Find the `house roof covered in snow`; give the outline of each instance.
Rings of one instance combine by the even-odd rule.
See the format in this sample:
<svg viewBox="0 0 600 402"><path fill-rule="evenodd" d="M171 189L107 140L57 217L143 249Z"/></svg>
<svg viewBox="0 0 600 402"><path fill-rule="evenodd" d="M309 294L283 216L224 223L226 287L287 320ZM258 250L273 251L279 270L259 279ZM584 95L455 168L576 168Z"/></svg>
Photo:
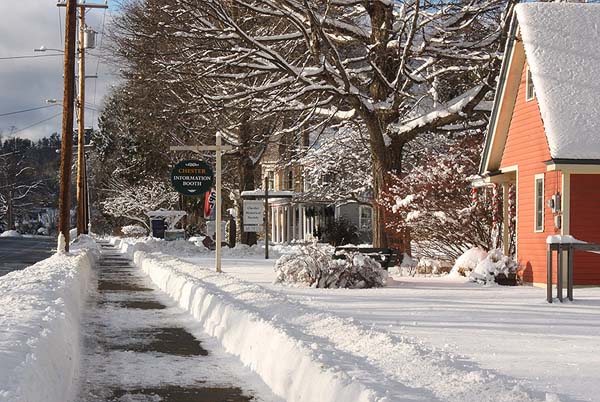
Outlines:
<svg viewBox="0 0 600 402"><path fill-rule="evenodd" d="M555 159L600 159L600 4L556 3L529 3L516 5L516 11L523 42L547 135L551 156Z"/></svg>
<svg viewBox="0 0 600 402"><path fill-rule="evenodd" d="M581 3L524 3L516 6L515 11L516 15L515 28L522 43L515 43L514 36L508 46L494 109L501 109L503 99L517 96L515 89L507 82L513 71L522 71L524 59L517 54L522 45L530 69L550 151L553 160L600 160L600 5ZM503 133L495 133L500 128L503 110L495 110L491 121L486 153L490 152L490 147L503 146L503 141L495 141L494 136L507 134L505 124ZM490 155L484 155L482 171L490 170L496 163L490 161Z"/></svg>

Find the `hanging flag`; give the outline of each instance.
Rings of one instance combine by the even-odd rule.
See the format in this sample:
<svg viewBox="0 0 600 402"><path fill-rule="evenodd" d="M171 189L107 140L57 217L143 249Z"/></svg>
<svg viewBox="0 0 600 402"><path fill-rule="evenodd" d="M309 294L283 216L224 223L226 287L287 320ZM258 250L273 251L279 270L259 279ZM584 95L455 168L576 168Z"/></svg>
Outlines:
<svg viewBox="0 0 600 402"><path fill-rule="evenodd" d="M216 191L212 187L210 191L206 192L205 196L204 213L204 218L208 220L215 220L216 211L215 206L216 208Z"/></svg>

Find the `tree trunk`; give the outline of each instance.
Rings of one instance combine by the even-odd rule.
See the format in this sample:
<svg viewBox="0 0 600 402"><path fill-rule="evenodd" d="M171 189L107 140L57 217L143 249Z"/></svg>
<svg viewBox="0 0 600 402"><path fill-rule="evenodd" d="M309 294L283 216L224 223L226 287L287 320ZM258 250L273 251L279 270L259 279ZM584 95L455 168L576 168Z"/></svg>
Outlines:
<svg viewBox="0 0 600 402"><path fill-rule="evenodd" d="M384 140L384 135L385 131L379 117L375 112L365 111L362 114L365 121L369 135L373 169L372 173L373 177L373 194L374 192L373 205L374 218L373 227L373 247L386 247L390 246L401 247L403 252L407 245L408 239L403 238L404 235L399 233L390 236L386 229L386 209L382 202L382 195L388 191L388 174L392 172L400 176L402 169L402 158L404 146L410 139L402 137L395 137L387 146ZM390 241L391 237L401 240L398 241ZM399 242L403 246L398 246Z"/></svg>
<svg viewBox="0 0 600 402"><path fill-rule="evenodd" d="M251 124L247 117L243 117L242 123L240 127L239 135L240 147L239 145L238 171L240 183L240 191L247 191L255 189L255 173L256 165L250 156L252 132ZM248 245L253 245L257 243L257 234L253 232L243 232L243 199L238 204L237 223L240 235L240 243Z"/></svg>
<svg viewBox="0 0 600 402"><path fill-rule="evenodd" d="M13 211L13 195L12 190L8 190L7 207L7 224L8 230L14 230Z"/></svg>

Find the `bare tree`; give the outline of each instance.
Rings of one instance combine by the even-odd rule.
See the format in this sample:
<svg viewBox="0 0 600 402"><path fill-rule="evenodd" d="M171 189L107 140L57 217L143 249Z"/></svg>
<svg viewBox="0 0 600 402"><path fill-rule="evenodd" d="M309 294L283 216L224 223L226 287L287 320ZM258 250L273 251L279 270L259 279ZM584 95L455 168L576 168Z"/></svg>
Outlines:
<svg viewBox="0 0 600 402"><path fill-rule="evenodd" d="M366 127L372 163L373 189L376 197L386 192L389 172L401 176L404 148L422 133L444 132L449 126L467 128L485 126L488 111L477 108L494 87L507 28L508 15L517 0L464 0L451 2L414 0L396 1L371 0L209 0L200 2L192 0L173 0L156 4L160 30L145 39L153 42L156 56L151 64L157 74L152 79L168 83L172 90L171 95L183 97L189 104L188 112L201 114L200 119L210 119L207 111L249 112L261 118L288 112L293 117L282 130L301 132L311 126L319 127L334 119L356 119ZM384 210L375 202L374 244L386 245ZM176 47L161 48L168 37L177 43ZM240 121L234 121L232 127L239 127Z"/></svg>
<svg viewBox="0 0 600 402"><path fill-rule="evenodd" d="M179 201L179 195L171 190L169 185L159 181L153 180L149 180L145 183L136 185L132 185L122 180L113 179L109 181L109 187L104 190L112 195L102 203L103 212L108 215L117 218L125 218L142 224L149 229L148 218L145 212L156 210L160 208L170 208L176 205Z"/></svg>
<svg viewBox="0 0 600 402"><path fill-rule="evenodd" d="M13 138L5 141L0 141L0 219L6 221L6 227L10 230L15 228L15 212L32 205L32 197L37 189L39 189L42 183L34 174L35 169L32 165L32 161L27 158L27 151L32 145L30 141L17 138Z"/></svg>

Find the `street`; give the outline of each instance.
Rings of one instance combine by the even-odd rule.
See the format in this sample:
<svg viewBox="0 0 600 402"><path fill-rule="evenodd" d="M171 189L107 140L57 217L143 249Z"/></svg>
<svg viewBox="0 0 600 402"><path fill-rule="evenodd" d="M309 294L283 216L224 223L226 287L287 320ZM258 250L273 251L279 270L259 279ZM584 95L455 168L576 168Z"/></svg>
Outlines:
<svg viewBox="0 0 600 402"><path fill-rule="evenodd" d="M17 237L13 238L9 237L2 237L0 240L0 277L12 271L22 269L49 257L53 254L56 247L56 238L45 238L39 237L33 238Z"/></svg>

